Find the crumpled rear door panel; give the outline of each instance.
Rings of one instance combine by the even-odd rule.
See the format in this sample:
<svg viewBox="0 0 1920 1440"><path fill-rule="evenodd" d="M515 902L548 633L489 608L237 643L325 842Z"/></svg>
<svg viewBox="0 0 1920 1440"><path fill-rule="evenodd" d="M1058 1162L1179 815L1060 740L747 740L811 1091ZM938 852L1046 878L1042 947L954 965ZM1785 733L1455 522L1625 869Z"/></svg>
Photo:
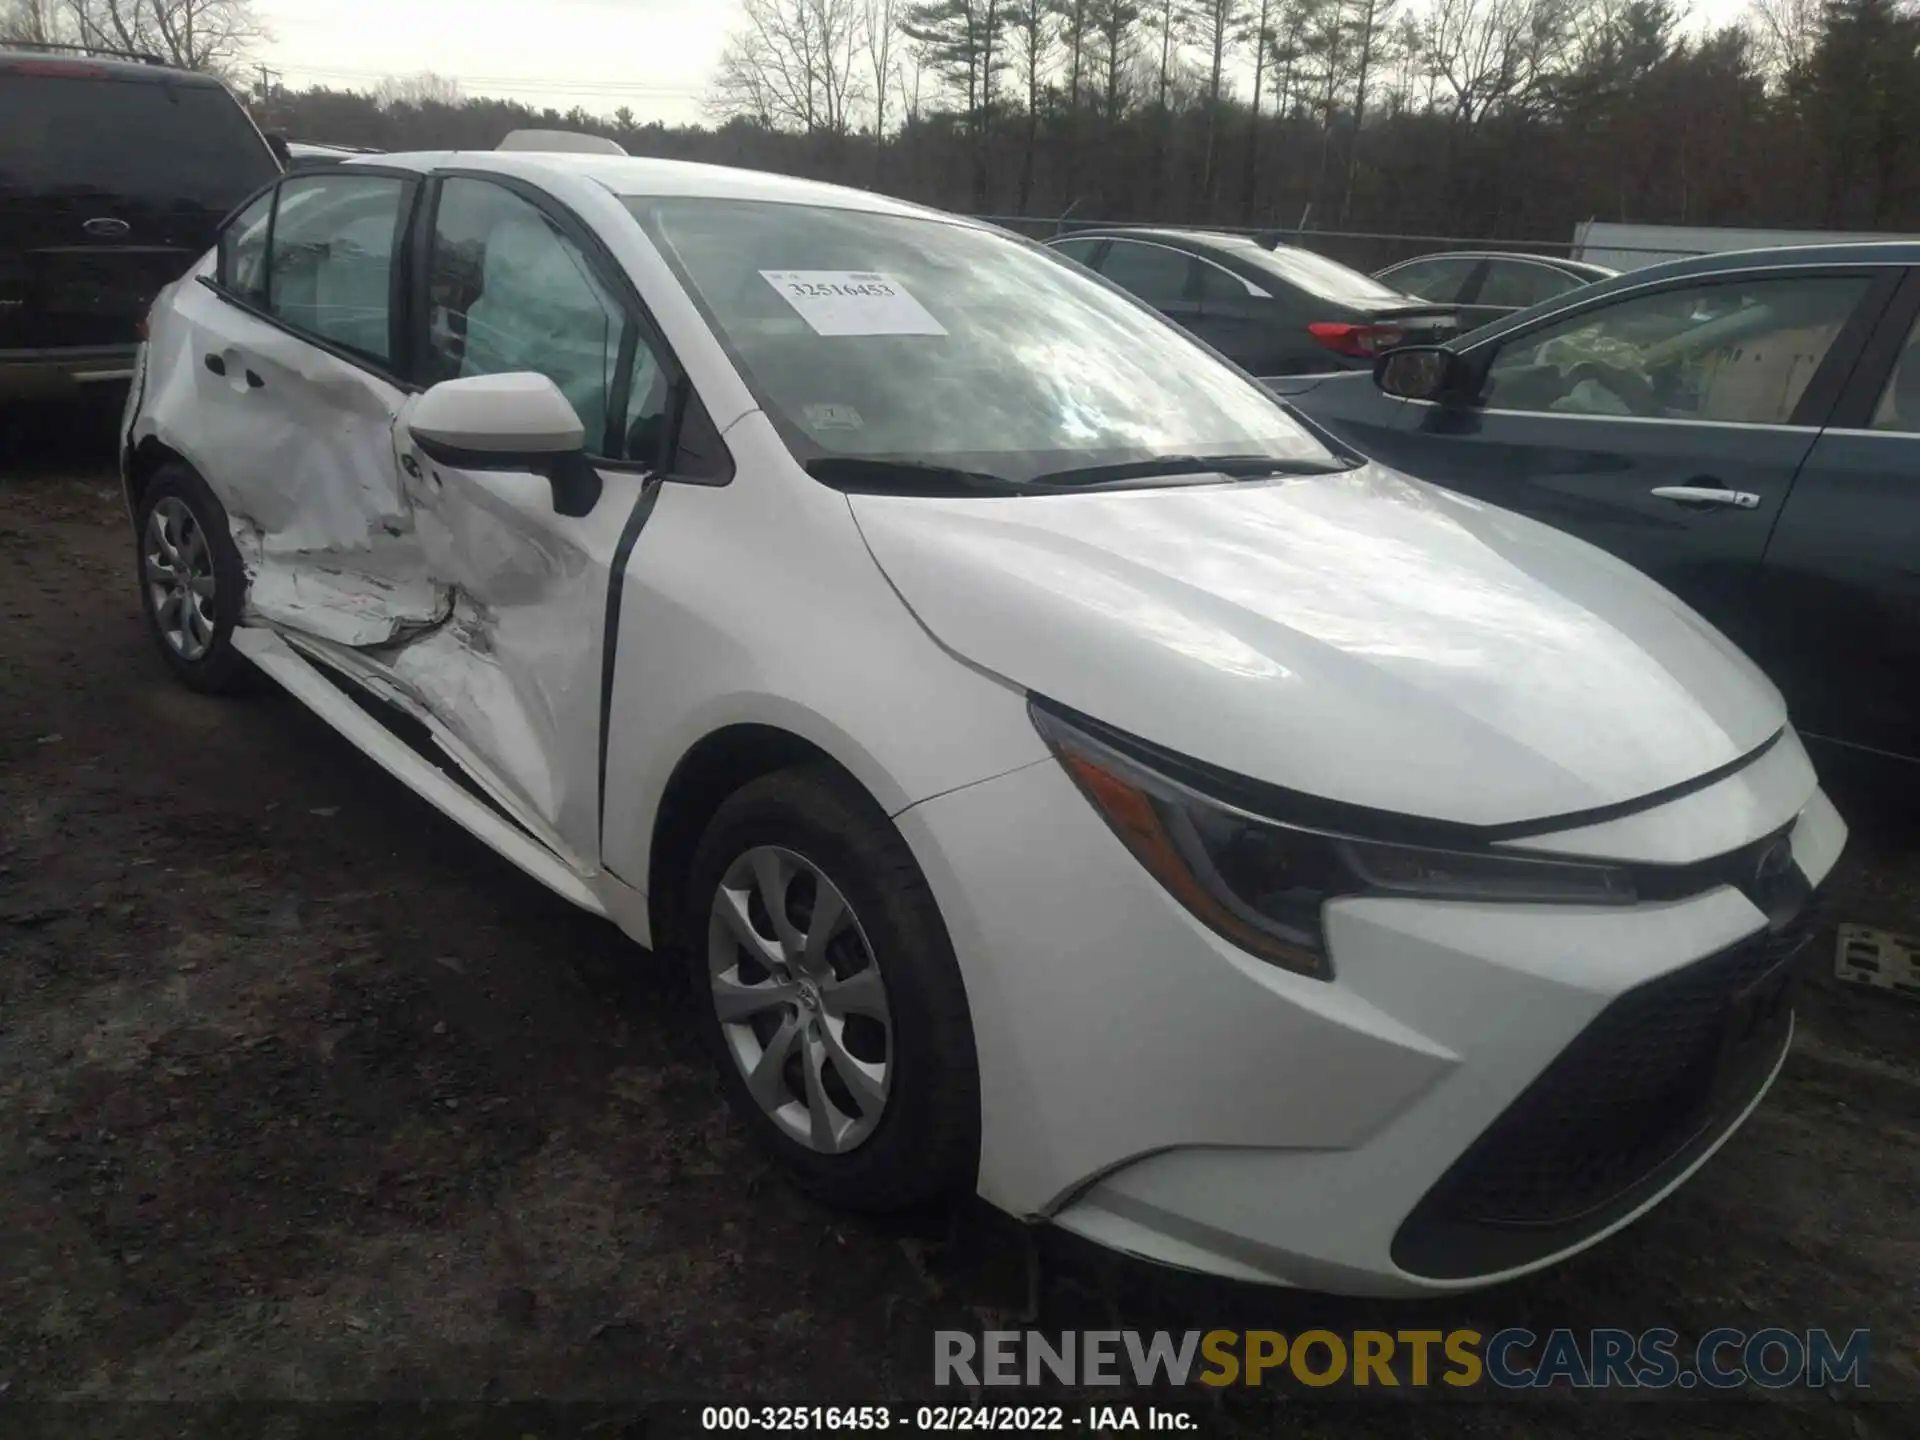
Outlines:
<svg viewBox="0 0 1920 1440"><path fill-rule="evenodd" d="M400 488L393 429L406 396L399 387L225 301L190 276L178 285L173 303L155 309L147 363L147 388L133 438L151 435L190 460L225 506L249 580L248 618L350 646L377 646L444 621L451 610L451 592L425 569L409 500Z"/></svg>

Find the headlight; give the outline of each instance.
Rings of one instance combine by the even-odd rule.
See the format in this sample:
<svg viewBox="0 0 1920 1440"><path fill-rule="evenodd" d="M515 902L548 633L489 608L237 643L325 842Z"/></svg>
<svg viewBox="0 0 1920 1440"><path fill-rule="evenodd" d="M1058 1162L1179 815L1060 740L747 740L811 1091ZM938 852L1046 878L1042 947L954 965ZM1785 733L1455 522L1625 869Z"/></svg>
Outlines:
<svg viewBox="0 0 1920 1440"><path fill-rule="evenodd" d="M1241 948L1283 967L1324 980L1331 974L1322 924L1323 907L1333 897L1367 894L1470 901L1612 905L1633 904L1637 898L1633 875L1617 867L1463 849L1430 848L1288 824L1211 798L1035 703L1030 708L1035 724L1094 807L1141 863L1196 917Z"/></svg>

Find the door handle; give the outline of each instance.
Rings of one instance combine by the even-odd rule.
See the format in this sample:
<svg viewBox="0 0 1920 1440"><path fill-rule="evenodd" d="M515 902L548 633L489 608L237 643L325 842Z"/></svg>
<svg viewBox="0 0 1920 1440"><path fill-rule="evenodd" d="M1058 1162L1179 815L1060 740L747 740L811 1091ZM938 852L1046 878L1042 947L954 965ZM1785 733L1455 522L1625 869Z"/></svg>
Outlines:
<svg viewBox="0 0 1920 1440"><path fill-rule="evenodd" d="M1650 494L1691 508L1715 508L1722 507L1749 510L1758 509L1761 498L1758 494L1712 486L1690 485L1656 486Z"/></svg>
<svg viewBox="0 0 1920 1440"><path fill-rule="evenodd" d="M226 365L223 359L217 354L210 353L204 356L204 363L207 370L216 375L223 377L226 373Z"/></svg>

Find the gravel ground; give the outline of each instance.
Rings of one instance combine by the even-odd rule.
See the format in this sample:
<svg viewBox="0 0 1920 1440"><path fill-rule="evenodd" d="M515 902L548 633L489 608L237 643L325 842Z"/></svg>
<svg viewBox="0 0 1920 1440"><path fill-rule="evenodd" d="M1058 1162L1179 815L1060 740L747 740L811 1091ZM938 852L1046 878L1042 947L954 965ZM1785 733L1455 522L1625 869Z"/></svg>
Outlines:
<svg viewBox="0 0 1920 1440"><path fill-rule="evenodd" d="M158 1434L165 1426L129 1401L279 1400L864 1401L929 1397L933 1330L1034 1322L1042 1326L1496 1328L1872 1328L1872 1393L1758 1397L1733 1409L1573 1400L1527 1405L1423 1394L1420 1412L1296 1393L1185 1401L1218 1433L1544 1435L1707 1432L1878 1438L1919 1432L1920 1356L1920 1007L1817 983L1802 1010L1802 1038L1768 1104L1686 1190L1621 1236L1546 1276L1443 1303L1369 1304L1200 1284L1025 1236L976 1210L879 1224L827 1213L785 1187L729 1118L672 983L613 928L564 906L414 798L282 694L208 700L171 683L139 622L129 534L108 460L52 433L23 442L0 452L0 1395L116 1404L33 1412L65 1432ZM1916 847L1877 785L1843 798L1857 832L1833 889L1838 917L1920 933Z"/></svg>

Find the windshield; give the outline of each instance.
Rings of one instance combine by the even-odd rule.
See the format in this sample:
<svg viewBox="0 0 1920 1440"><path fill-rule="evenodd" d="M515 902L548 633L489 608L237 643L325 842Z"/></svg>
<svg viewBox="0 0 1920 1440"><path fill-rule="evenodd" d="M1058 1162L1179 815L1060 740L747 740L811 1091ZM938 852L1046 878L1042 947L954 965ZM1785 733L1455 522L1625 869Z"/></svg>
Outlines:
<svg viewBox="0 0 1920 1440"><path fill-rule="evenodd" d="M1269 250L1252 241L1235 246L1236 257L1323 299L1353 305L1406 304L1409 296L1385 283L1309 250L1286 247Z"/></svg>
<svg viewBox="0 0 1920 1440"><path fill-rule="evenodd" d="M829 457L919 461L1021 482L1093 465L1125 464L1161 456L1269 456L1288 463L1325 465L1332 458L1266 391L1210 355L1158 316L1078 269L1014 238L943 220L763 202L636 196L625 201L681 278L802 463Z"/></svg>

